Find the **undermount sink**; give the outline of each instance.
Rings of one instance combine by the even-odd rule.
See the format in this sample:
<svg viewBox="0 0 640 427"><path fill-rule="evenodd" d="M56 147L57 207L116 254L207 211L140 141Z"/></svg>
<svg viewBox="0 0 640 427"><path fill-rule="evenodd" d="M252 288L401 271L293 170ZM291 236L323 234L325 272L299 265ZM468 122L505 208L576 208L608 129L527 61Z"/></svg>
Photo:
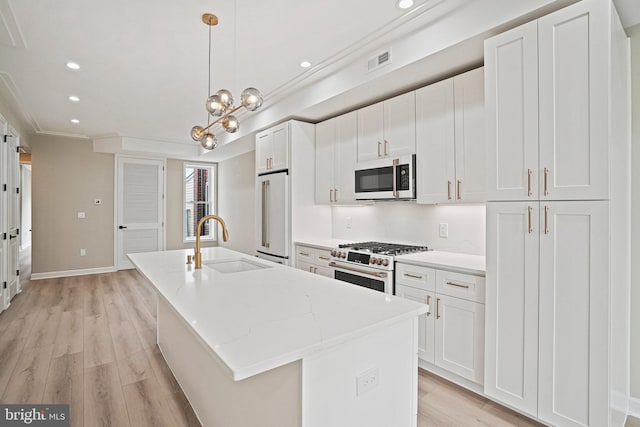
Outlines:
<svg viewBox="0 0 640 427"><path fill-rule="evenodd" d="M226 274L263 269L271 267L242 258L237 259L227 259L202 261L202 264L218 272Z"/></svg>

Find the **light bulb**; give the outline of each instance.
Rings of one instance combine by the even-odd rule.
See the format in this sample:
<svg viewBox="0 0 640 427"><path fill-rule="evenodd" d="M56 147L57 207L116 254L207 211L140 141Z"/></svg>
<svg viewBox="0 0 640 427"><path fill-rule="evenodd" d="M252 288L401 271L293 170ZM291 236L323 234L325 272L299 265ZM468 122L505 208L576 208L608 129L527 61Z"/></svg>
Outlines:
<svg viewBox="0 0 640 427"><path fill-rule="evenodd" d="M263 98L259 90L255 88L249 87L242 91L241 98L241 103L246 109L250 111L254 111L261 107L263 102Z"/></svg>
<svg viewBox="0 0 640 427"><path fill-rule="evenodd" d="M232 108L233 106L234 101L233 96L230 91L225 89L220 89L216 94L219 98L220 101L225 108Z"/></svg>
<svg viewBox="0 0 640 427"><path fill-rule="evenodd" d="M206 103L206 108L209 113L213 116L220 116L225 113L226 108L221 100L219 95L215 94L208 97Z"/></svg>
<svg viewBox="0 0 640 427"><path fill-rule="evenodd" d="M232 115L229 115L223 120L222 125L227 133L234 133L238 131L240 125L236 117Z"/></svg>
<svg viewBox="0 0 640 427"><path fill-rule="evenodd" d="M212 150L217 147L218 141L217 143L217 139L214 134L208 133L207 133L201 141L201 144L204 149L208 150Z"/></svg>
<svg viewBox="0 0 640 427"><path fill-rule="evenodd" d="M205 134L204 129L200 126L194 126L191 130L190 134L192 139L195 141L200 141L204 138Z"/></svg>

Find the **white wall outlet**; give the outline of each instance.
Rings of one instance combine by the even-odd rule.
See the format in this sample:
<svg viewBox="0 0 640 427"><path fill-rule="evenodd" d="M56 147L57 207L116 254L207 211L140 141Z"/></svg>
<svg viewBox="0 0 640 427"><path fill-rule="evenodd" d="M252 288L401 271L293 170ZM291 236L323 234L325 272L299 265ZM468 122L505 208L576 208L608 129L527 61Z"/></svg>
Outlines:
<svg viewBox="0 0 640 427"><path fill-rule="evenodd" d="M379 381L379 368L372 368L356 377L356 395L358 396L368 392L373 389L378 385Z"/></svg>
<svg viewBox="0 0 640 427"><path fill-rule="evenodd" d="M96 198L95 200L94 198L94 205L101 205L102 203L101 199Z"/></svg>
<svg viewBox="0 0 640 427"><path fill-rule="evenodd" d="M86 249L82 248L81 250L80 248L80 256L86 256Z"/></svg>
<svg viewBox="0 0 640 427"><path fill-rule="evenodd" d="M447 238L448 236L448 223L439 223L439 237L443 238Z"/></svg>
<svg viewBox="0 0 640 427"><path fill-rule="evenodd" d="M86 218L86 216L85 212L77 212L77 217L78 219L82 219Z"/></svg>
<svg viewBox="0 0 640 427"><path fill-rule="evenodd" d="M351 229L352 227L352 217L348 216L347 218L346 216L346 227L347 229Z"/></svg>

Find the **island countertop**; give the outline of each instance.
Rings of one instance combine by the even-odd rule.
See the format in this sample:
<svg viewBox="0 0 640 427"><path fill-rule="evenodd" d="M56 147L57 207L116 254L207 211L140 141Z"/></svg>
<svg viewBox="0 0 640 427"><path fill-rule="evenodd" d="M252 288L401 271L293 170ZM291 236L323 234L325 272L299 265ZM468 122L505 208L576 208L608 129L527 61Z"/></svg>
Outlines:
<svg viewBox="0 0 640 427"><path fill-rule="evenodd" d="M352 340L405 319L426 313L428 307L422 304L266 261L220 247L202 248L203 263L212 260L232 260L241 258L270 268L230 273L221 273L205 265L200 270L186 264L187 254L194 254L192 249L132 254L128 256L138 270L151 282L158 292L214 353L234 380L238 381L303 358L323 350Z"/></svg>

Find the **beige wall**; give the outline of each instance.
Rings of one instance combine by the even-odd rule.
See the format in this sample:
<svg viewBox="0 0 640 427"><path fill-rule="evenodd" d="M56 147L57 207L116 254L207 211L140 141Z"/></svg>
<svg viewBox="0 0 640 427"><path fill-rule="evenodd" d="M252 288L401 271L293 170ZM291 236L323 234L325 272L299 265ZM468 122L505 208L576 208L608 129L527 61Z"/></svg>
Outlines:
<svg viewBox="0 0 640 427"><path fill-rule="evenodd" d="M166 180L167 184L166 195L166 248L169 250L195 247L193 242L183 243L183 165L185 162L181 160L174 160L168 159L167 163ZM202 242L202 247L212 246L216 246L216 242Z"/></svg>
<svg viewBox="0 0 640 427"><path fill-rule="evenodd" d="M254 240L255 226L254 220L255 216L254 206L255 192L255 151L250 152L221 162L218 167L218 197L219 215L224 219L228 226L230 237L230 241L220 244L228 248L251 255L255 254Z"/></svg>
<svg viewBox="0 0 640 427"><path fill-rule="evenodd" d="M640 399L640 25L636 25L627 31L631 38L632 112L632 187L631 192L632 196L631 205L632 212L631 249L631 366L631 396Z"/></svg>
<svg viewBox="0 0 640 427"><path fill-rule="evenodd" d="M43 135L36 135L31 138L32 160L32 273L40 273L106 267L112 267L114 256L113 242L114 212L114 156L110 154L94 153L92 144L89 140ZM78 210L86 213L86 219L77 219ZM94 198L102 199L102 205L94 205ZM80 256L80 248L86 249L86 256Z"/></svg>

